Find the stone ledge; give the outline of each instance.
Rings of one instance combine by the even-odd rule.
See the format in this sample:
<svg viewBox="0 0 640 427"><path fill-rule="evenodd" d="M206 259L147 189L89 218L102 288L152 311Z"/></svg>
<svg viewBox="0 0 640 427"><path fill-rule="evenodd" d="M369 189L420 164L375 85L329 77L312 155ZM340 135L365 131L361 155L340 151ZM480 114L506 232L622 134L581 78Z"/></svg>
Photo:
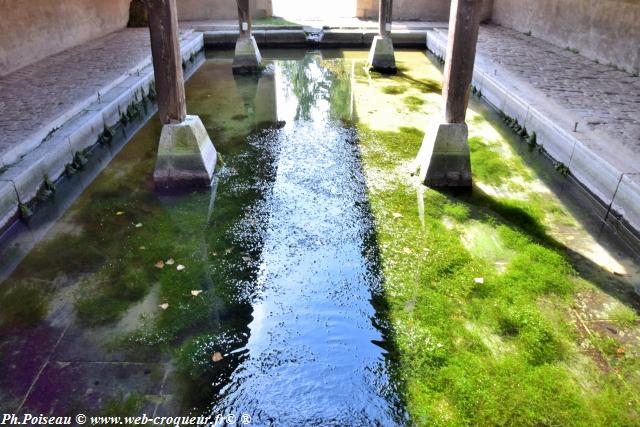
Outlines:
<svg viewBox="0 0 640 427"><path fill-rule="evenodd" d="M290 47L313 48L353 47L370 48L377 31L364 31L360 29L337 29L323 30L316 34L308 34L302 30L289 30L276 29L272 30L254 30L253 34L259 47ZM217 30L203 32L206 48L219 49L234 48L240 32L236 30ZM427 30L400 30L392 32L392 39L395 47L415 47L424 48Z"/></svg>
<svg viewBox="0 0 640 427"><path fill-rule="evenodd" d="M599 199L604 206L611 206L614 211L635 229L634 233L640 232L640 192L633 179L624 177L637 177L640 170L640 164L634 161L634 157L621 147L619 151L610 145L605 147L598 141L611 140L598 134L574 131L574 124L578 121L572 113L561 107L522 80L478 52L472 83L482 92L483 99L496 109L518 120L530 132L535 131L538 141L555 161L565 164L580 183ZM446 57L447 41L447 33L443 30L427 31L427 48L437 56Z"/></svg>
<svg viewBox="0 0 640 427"><path fill-rule="evenodd" d="M64 174L66 165L72 162L74 155L96 144L105 127L111 127L119 122L120 114L124 112L134 99L140 99L140 89L147 93L149 84L153 79L153 68L150 55L145 62L139 63L126 74L104 86L110 89L82 101L84 107L74 114L64 113L65 122L49 138L39 140L37 144L28 144L30 151L21 154L11 166L0 174L0 230L4 229L17 216L19 203L27 203L33 199L42 185L45 177L54 182ZM181 46L182 57L187 61L205 46L202 33L189 32L182 37ZM47 126L47 130L54 126ZM13 190L13 195L8 194Z"/></svg>

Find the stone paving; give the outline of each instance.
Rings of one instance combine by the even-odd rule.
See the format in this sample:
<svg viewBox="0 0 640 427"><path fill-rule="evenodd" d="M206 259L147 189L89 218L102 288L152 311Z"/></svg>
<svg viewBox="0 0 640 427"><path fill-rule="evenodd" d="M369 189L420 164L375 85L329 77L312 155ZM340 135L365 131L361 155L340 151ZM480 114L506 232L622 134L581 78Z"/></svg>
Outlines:
<svg viewBox="0 0 640 427"><path fill-rule="evenodd" d="M149 33L147 29L125 29L44 59L0 78L0 158L7 152L35 135L48 132L53 129L43 129L74 108L89 97L93 96L150 56L150 48Z"/></svg>
<svg viewBox="0 0 640 427"><path fill-rule="evenodd" d="M610 142L619 143L635 155L640 156L640 78L616 69L609 65L601 64L566 49L557 47L545 41L500 26L486 25L481 28L478 44L478 52L515 74L574 115L578 124L578 129L584 131L584 126L590 131L596 131Z"/></svg>

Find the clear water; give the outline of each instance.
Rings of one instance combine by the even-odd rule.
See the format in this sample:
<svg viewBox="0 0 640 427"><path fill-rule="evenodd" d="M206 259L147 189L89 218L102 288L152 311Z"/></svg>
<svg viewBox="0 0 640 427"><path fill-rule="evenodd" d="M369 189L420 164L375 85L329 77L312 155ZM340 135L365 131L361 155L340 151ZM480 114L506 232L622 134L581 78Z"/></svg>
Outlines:
<svg viewBox="0 0 640 427"><path fill-rule="evenodd" d="M0 398L2 410L61 414L131 410L164 415L221 413L250 414L255 425L399 425L407 419L392 371L384 313L380 308L382 280L352 119L349 79L340 79L341 60L324 61L319 53L309 53L296 60L273 60L262 77L232 77L229 61L208 61L187 84L190 112L200 115L227 164L219 170L213 191L163 198L153 193L150 179L159 127L154 118L126 147L55 224L2 285L2 322L0 346L4 374L0 382ZM165 268L154 265L162 259Z"/></svg>
<svg viewBox="0 0 640 427"><path fill-rule="evenodd" d="M151 179L160 127L154 117L94 180L90 171L74 176L67 186L84 189L74 203L61 191L55 198L69 202L49 206L49 212L16 232L19 238L0 245L0 315L0 408L3 412L172 415L232 413L250 415L254 425L402 425L409 424L395 367L395 352L385 311L378 248L369 206L366 181L361 169L355 122L395 130L400 125L422 127L426 114L436 114L440 102L437 87L417 86L429 99L420 111L407 115L390 102L379 85L397 86L397 80L373 84L363 67L367 52L307 52L294 50L263 52L270 65L261 77L233 77L228 52L211 57L186 84L189 113L200 115L224 161L211 191L169 197L155 195ZM629 298L631 286L638 277L638 264L602 228L579 196L551 167L535 166L545 195L562 206L554 235L572 249L575 267L621 299ZM439 71L420 51L400 55L403 66L439 79ZM488 109L472 101L472 134L499 120ZM500 187L478 184L486 194L500 198ZM512 153L534 164L536 155L516 148ZM621 267L627 274L623 279L614 274Z"/></svg>

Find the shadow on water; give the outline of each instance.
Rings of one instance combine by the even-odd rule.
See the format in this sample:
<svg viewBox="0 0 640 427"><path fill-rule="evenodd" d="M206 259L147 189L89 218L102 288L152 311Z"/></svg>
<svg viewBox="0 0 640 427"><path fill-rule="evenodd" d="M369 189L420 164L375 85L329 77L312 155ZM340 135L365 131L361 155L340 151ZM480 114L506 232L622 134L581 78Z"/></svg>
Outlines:
<svg viewBox="0 0 640 427"><path fill-rule="evenodd" d="M616 299L632 306L640 314L639 280L640 248L635 241L630 241L623 235L618 234L615 223L602 221L606 214L606 208L570 176L566 176L557 171L553 163L539 147L532 147L505 125L501 123L497 113L473 98L472 105L486 120L490 120L504 140L508 142L518 156L527 167L534 171L536 175L561 203L569 215L579 223L583 234L591 239L589 244L598 245L615 258L626 261L626 275L606 268L584 254L585 247L578 241L560 241L556 233L564 230L552 230L541 216L525 202L494 197L475 186L471 195L459 197L459 199L496 213L511 223L517 226L537 241L549 247L562 251L579 274L596 284L600 289Z"/></svg>
<svg viewBox="0 0 640 427"><path fill-rule="evenodd" d="M199 114L226 163L218 172L213 190L172 197L155 195L151 179L160 127L154 119L146 125L39 241L0 288L0 358L4 373L0 381L0 408L4 410L64 414L90 410L105 413L124 408L133 415L221 412L249 413L257 424L295 425L299 424L388 425L405 424L407 419L393 372L393 355L384 308L378 250L361 169L355 130L347 124L353 120L349 76L340 60L324 61L319 53L309 53L298 60L274 61L261 77L232 77L229 60L208 60L187 84L189 112Z"/></svg>

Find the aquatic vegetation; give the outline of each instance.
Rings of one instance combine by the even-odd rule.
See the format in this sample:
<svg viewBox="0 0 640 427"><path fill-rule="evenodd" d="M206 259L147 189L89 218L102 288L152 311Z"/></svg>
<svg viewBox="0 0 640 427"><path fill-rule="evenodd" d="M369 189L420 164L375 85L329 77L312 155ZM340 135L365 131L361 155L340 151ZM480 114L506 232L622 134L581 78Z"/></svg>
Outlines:
<svg viewBox="0 0 640 427"><path fill-rule="evenodd" d="M411 95L404 98L403 102L406 104L410 111L420 111L420 108L425 104L424 100L415 96Z"/></svg>
<svg viewBox="0 0 640 427"><path fill-rule="evenodd" d="M405 384L406 399L414 422L419 425L437 425L632 424L638 421L636 387L600 368L600 359L585 357L580 343L583 339L615 365L624 366L627 378L635 380L630 359L620 357L620 344L615 338L601 338L596 334L579 338L570 309L578 292L592 285L579 278L563 245L551 236L548 219L555 207L548 197L528 190L522 184L540 179L536 171L519 156L507 153L516 136L536 145L536 138L513 119L506 120L517 136L505 129L488 113L470 118L472 168L477 185L515 188L523 199L485 193L475 186L471 194L419 189L407 176L405 166L417 153L422 141L421 134L375 129L361 108L358 130L385 280L385 294L398 348L399 372ZM583 367L580 374L569 368L579 360ZM628 313L620 315L629 323L633 317ZM488 126L493 128L488 139Z"/></svg>
<svg viewBox="0 0 640 427"><path fill-rule="evenodd" d="M397 95L405 93L407 91L407 87L403 86L395 85L391 85L383 88L383 93L393 95Z"/></svg>
<svg viewBox="0 0 640 427"><path fill-rule="evenodd" d="M417 184L410 167L424 137L423 128L431 115L439 114L437 69L424 62L422 54L400 52L398 76L387 77L364 71L364 63L306 55L302 61L282 61L281 71L298 103L290 114L302 122L314 120L314 105L322 104L328 120L343 132L358 166L346 173L362 187L365 178L368 193L350 201L365 225L353 258L364 266L337 265L373 280L361 306L376 312L362 321L380 331L391 380L379 387L389 394L401 391L415 425L638 425L638 345L620 337L636 336L638 317L631 303L610 304L611 298L583 267L590 261L574 251L555 230L575 232L579 223L546 185L554 177L563 180L551 167L548 173L533 163L541 159L522 142L536 145L536 135L512 119L499 117L473 99L468 118L475 187L471 193L429 190ZM277 219L266 203L270 197L288 195L291 185L274 190L279 176L295 166L282 153L282 136L299 124L281 121L273 76L231 78L230 63L207 62L187 85L188 111L200 115L218 151L219 169L213 191L160 197L153 192L152 174L161 125L152 119L90 186L0 288L0 330L14 332L45 324L63 300L68 323L86 335L97 336L94 351L109 360L162 361L147 374L171 384L172 404L195 412L211 410L245 362L264 368L280 360L295 364L311 353L307 350L281 358L292 343L274 340L267 358L256 360L247 345L260 323L261 276L274 262L266 257L265 245ZM114 391L103 401L102 414L136 414L161 397L148 397L145 390ZM600 299L604 307L587 323L579 300ZM291 236L306 240L310 226L303 216ZM338 286L331 297L341 304L354 296ZM70 168L80 168L89 153L79 153ZM321 189L332 195L344 182ZM106 128L99 140L106 142L113 130ZM301 291L314 293L316 284L306 284ZM155 88L148 86L148 99L155 98ZM43 188L52 192L52 184L45 179ZM320 167L331 167L328 156ZM332 327L321 323L312 328Z"/></svg>

